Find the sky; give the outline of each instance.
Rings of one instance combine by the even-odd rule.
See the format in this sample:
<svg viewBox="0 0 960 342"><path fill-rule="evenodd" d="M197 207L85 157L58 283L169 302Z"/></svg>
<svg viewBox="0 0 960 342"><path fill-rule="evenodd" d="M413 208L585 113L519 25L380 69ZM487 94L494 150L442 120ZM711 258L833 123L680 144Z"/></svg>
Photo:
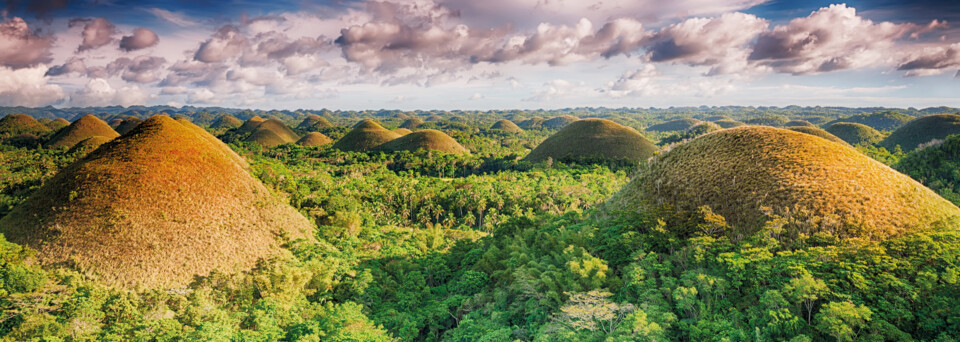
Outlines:
<svg viewBox="0 0 960 342"><path fill-rule="evenodd" d="M461 109L470 110L593 107L655 107L711 105L897 107L960 106L960 0L793 1L777 0L330 0L326 1L170 0L8 0L0 15L0 106L39 106L74 107L120 105L218 106L263 109Z"/></svg>

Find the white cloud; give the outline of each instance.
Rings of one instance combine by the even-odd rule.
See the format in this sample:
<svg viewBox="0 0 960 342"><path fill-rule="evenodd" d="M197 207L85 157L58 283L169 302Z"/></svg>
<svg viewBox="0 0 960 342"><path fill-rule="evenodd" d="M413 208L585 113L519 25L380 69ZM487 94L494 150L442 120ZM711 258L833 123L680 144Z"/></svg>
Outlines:
<svg viewBox="0 0 960 342"><path fill-rule="evenodd" d="M187 16L183 14L170 11L158 8L148 8L146 10L155 16L162 19L182 27L187 27L198 26L199 23L191 19Z"/></svg>
<svg viewBox="0 0 960 342"><path fill-rule="evenodd" d="M50 50L54 42L54 38L47 36L41 36L29 28L28 24L22 19L17 16L4 22L0 22L0 66L4 66L14 68L20 68L34 66L38 64L50 62L52 60Z"/></svg>
<svg viewBox="0 0 960 342"><path fill-rule="evenodd" d="M11 106L42 106L59 102L64 96L63 90L60 86L46 83L48 79L45 75L48 68L41 66L36 67L15 69L7 67L0 67L0 104Z"/></svg>
<svg viewBox="0 0 960 342"><path fill-rule="evenodd" d="M77 91L72 94L70 100L70 105L82 107L87 106L95 106L118 105L124 106L139 105L145 104L150 98L144 91L137 86L126 86L116 89L106 80L101 78L94 78L89 81L84 88Z"/></svg>

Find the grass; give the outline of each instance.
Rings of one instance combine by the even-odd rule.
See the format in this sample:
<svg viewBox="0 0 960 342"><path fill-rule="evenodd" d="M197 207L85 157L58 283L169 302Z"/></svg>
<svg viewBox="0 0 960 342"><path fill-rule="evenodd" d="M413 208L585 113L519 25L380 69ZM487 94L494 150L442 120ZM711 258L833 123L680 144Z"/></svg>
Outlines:
<svg viewBox="0 0 960 342"><path fill-rule="evenodd" d="M726 119L722 119L720 120L714 121L714 123L723 128L732 128L736 127L745 126L746 124L738 121Z"/></svg>
<svg viewBox="0 0 960 342"><path fill-rule="evenodd" d="M609 210L635 210L665 206L688 212L707 205L734 226L733 234L750 234L757 231L772 213L786 218L788 223L780 234L795 236L825 232L841 237L880 239L937 228L954 222L960 214L960 209L912 179L868 157L849 147L810 135L777 128L753 126L723 130L702 136L657 157L639 172L635 178L608 203Z"/></svg>
<svg viewBox="0 0 960 342"><path fill-rule="evenodd" d="M649 131L661 132L678 131L685 131L698 124L702 121L690 118L685 118L683 119L674 120L659 124L651 126L646 129Z"/></svg>
<svg viewBox="0 0 960 342"><path fill-rule="evenodd" d="M301 138L283 123L277 120L271 119L259 124L244 141L253 142L265 147L272 147L284 144L296 142Z"/></svg>
<svg viewBox="0 0 960 342"><path fill-rule="evenodd" d="M310 238L313 225L291 207L271 195L270 191L248 173L239 156L202 129L186 121L176 121L166 116L154 116L128 134L103 145L79 161L67 167L47 182L28 199L0 221L0 230L8 239L38 250L37 259L42 264L74 268L110 286L131 289L143 287L181 287L189 284L195 275L205 275L214 270L230 272L252 268L258 259L281 253L279 236Z"/></svg>
<svg viewBox="0 0 960 342"><path fill-rule="evenodd" d="M333 142L333 140L325 135L321 133L317 132L310 132L299 139L296 143L300 145L309 147L320 146L328 144Z"/></svg>
<svg viewBox="0 0 960 342"><path fill-rule="evenodd" d="M103 144L112 140L112 139L106 137L100 136L94 136L81 141L70 148L69 153L73 153L79 151L85 151L86 154L93 151Z"/></svg>
<svg viewBox="0 0 960 342"><path fill-rule="evenodd" d="M382 144L400 137L400 135L385 128L373 120L366 119L359 122L354 128L335 143L332 147L345 151L368 151L373 149Z"/></svg>
<svg viewBox="0 0 960 342"><path fill-rule="evenodd" d="M112 139L120 135L104 121L92 115L85 115L59 131L53 135L47 143L46 146L50 148L71 147L83 140L96 136L100 136Z"/></svg>
<svg viewBox="0 0 960 342"><path fill-rule="evenodd" d="M960 115L948 114L942 114L938 115L932 115L918 118L907 123L892 133L885 139L878 144L892 151L898 144L903 150L908 152L914 150L921 145L935 139L943 139L950 135L956 134L960 134Z"/></svg>
<svg viewBox="0 0 960 342"><path fill-rule="evenodd" d="M590 158L623 159L634 161L644 160L655 154L659 149L648 139L635 130L605 119L583 119L572 123L546 139L529 154L525 159L534 162L543 161L549 158L556 160L562 160L566 158Z"/></svg>
<svg viewBox="0 0 960 342"><path fill-rule="evenodd" d="M888 111L887 111L868 114L862 114L856 115L846 118L839 119L829 122L828 125L840 122L850 122L863 124L871 127L879 131L886 131L895 129L916 118L915 117L897 112Z"/></svg>
<svg viewBox="0 0 960 342"><path fill-rule="evenodd" d="M877 143L883 139L883 134L872 127L860 123L844 122L839 122L831 125L826 128L826 131L852 145L872 145Z"/></svg>
<svg viewBox="0 0 960 342"><path fill-rule="evenodd" d="M232 129L237 128L243 125L243 121L233 116L233 115L226 114L220 116L214 121L211 123L210 128L217 129Z"/></svg>
<svg viewBox="0 0 960 342"><path fill-rule="evenodd" d="M569 115L563 115L548 119L542 122L541 126L548 129L560 129L566 126L575 121L579 120L579 118Z"/></svg>
<svg viewBox="0 0 960 342"><path fill-rule="evenodd" d="M132 130L138 125L144 121L144 120L135 117L131 117L124 120L115 128L116 132L122 135L127 133Z"/></svg>
<svg viewBox="0 0 960 342"><path fill-rule="evenodd" d="M804 120L792 120L787 122L782 126L787 127L816 127L816 125Z"/></svg>
<svg viewBox="0 0 960 342"><path fill-rule="evenodd" d="M422 119L416 118L408 118L398 127L401 128L408 129L410 130L418 128L419 126L424 124L425 123Z"/></svg>
<svg viewBox="0 0 960 342"><path fill-rule="evenodd" d="M453 138L442 132L430 129L425 129L408 134L378 146L376 150L388 152L392 152L404 150L407 151L428 150L438 151L450 154L469 154L469 151L461 145Z"/></svg>
<svg viewBox="0 0 960 342"><path fill-rule="evenodd" d="M243 123L237 130L237 134L248 134L254 132L258 126L268 120L258 116L254 116Z"/></svg>
<svg viewBox="0 0 960 342"><path fill-rule="evenodd" d="M499 130L510 133L514 133L518 134L524 132L523 129L511 121L505 119L501 119L492 125L489 129L495 130Z"/></svg>
<svg viewBox="0 0 960 342"><path fill-rule="evenodd" d="M522 121L518 124L518 126L524 129L533 129L542 127L542 123L546 120L540 117L532 117L534 118L529 118Z"/></svg>
<svg viewBox="0 0 960 342"><path fill-rule="evenodd" d="M24 134L41 135L51 130L50 128L36 120L31 116L23 114L11 114L0 119L0 137L10 137Z"/></svg>
<svg viewBox="0 0 960 342"><path fill-rule="evenodd" d="M333 127L333 125L330 121L323 117L315 114L309 114L297 127L298 129L305 130L310 130L328 128Z"/></svg>
<svg viewBox="0 0 960 342"><path fill-rule="evenodd" d="M412 133L413 131L409 129L405 128L398 128L391 131L398 134L402 136Z"/></svg>
<svg viewBox="0 0 960 342"><path fill-rule="evenodd" d="M812 135L841 144L847 144L845 141L822 129L818 128L814 126L794 126L785 128L793 131Z"/></svg>

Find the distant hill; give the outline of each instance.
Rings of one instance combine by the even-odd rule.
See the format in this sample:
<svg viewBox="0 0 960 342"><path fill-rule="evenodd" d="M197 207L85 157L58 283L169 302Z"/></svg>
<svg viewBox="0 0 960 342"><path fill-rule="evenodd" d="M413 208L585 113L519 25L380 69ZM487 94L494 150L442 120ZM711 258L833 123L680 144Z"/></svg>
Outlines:
<svg viewBox="0 0 960 342"><path fill-rule="evenodd" d="M543 161L549 158L559 161L569 158L597 158L602 159L640 161L647 159L660 149L648 139L635 130L605 119L582 119L568 125L555 134L545 140L526 156L525 160L536 162Z"/></svg>
<svg viewBox="0 0 960 342"><path fill-rule="evenodd" d="M883 134L871 127L863 124L850 122L837 122L827 127L826 131L843 140L852 145L870 145L875 144L883 139Z"/></svg>
<svg viewBox="0 0 960 342"><path fill-rule="evenodd" d="M69 149L67 153L75 153L81 151L85 153L89 153L93 151L102 145L112 140L112 139L106 137L100 136L95 136L83 140L79 142Z"/></svg>
<svg viewBox="0 0 960 342"><path fill-rule="evenodd" d="M356 151L361 152L371 150L382 144L400 137L400 135L385 128L373 120L367 119L359 122L354 128L335 143L332 147L345 151Z"/></svg>
<svg viewBox="0 0 960 342"><path fill-rule="evenodd" d="M690 118L682 119L674 120L659 124L650 126L645 130L650 131L660 132L679 131L685 131L698 124L702 121Z"/></svg>
<svg viewBox="0 0 960 342"><path fill-rule="evenodd" d="M750 125L757 125L777 127L781 127L791 121L787 118L782 116L763 116L749 119L743 122Z"/></svg>
<svg viewBox="0 0 960 342"><path fill-rule="evenodd" d="M300 138L299 136L283 123L274 119L270 119L259 124L244 141L253 142L265 147L272 147L284 144L297 142Z"/></svg>
<svg viewBox="0 0 960 342"><path fill-rule="evenodd" d="M846 145L848 145L845 141L822 129L818 128L814 126L795 126L791 127L786 127L786 129L816 136L823 138L827 140Z"/></svg>
<svg viewBox="0 0 960 342"><path fill-rule="evenodd" d="M724 130L704 135L659 156L636 176L608 205L608 210L639 210L666 206L688 212L706 206L724 217L736 229L728 234L751 234L768 219L767 212L788 217L798 223L787 226L782 234L789 236L827 232L843 237L858 237L880 239L952 225L960 216L960 209L909 177L899 173L845 145L837 144L811 135L771 127L751 126Z"/></svg>
<svg viewBox="0 0 960 342"><path fill-rule="evenodd" d="M325 135L321 133L317 132L310 132L299 139L296 143L299 145L309 147L319 146L331 143L334 141Z"/></svg>
<svg viewBox="0 0 960 342"><path fill-rule="evenodd" d="M456 141L456 140L442 132L430 129L421 130L402 136L376 147L376 150L391 152L399 151L403 150L407 151L428 150L438 151L451 154L467 154L470 152Z"/></svg>
<svg viewBox="0 0 960 342"><path fill-rule="evenodd" d="M305 130L311 130L327 128L333 127L333 125L330 121L323 117L315 114L309 114L297 127L298 129Z"/></svg>
<svg viewBox="0 0 960 342"><path fill-rule="evenodd" d="M400 128L410 129L410 130L418 128L419 126L424 124L424 121L418 118L409 118L404 121L399 127Z"/></svg>
<svg viewBox="0 0 960 342"><path fill-rule="evenodd" d="M52 130L29 115L19 114L11 114L0 119L0 137L9 137L24 134L41 135Z"/></svg>
<svg viewBox="0 0 960 342"><path fill-rule="evenodd" d="M70 122L65 119L61 118L59 118L50 121L45 125L55 131L65 127L69 126Z"/></svg>
<svg viewBox="0 0 960 342"><path fill-rule="evenodd" d="M941 140L936 140L928 146L909 153L898 161L894 168L908 175L932 189L955 204L960 205L960 155L960 135L953 135Z"/></svg>
<svg viewBox="0 0 960 342"><path fill-rule="evenodd" d="M131 289L139 287L184 287L197 275L205 275L214 270L229 272L250 269L260 259L281 253L278 233L292 238L312 236L312 224L291 207L275 198L270 191L248 173L237 155L202 129L185 121L176 121L166 116L156 116L146 121L126 135L105 144L79 161L65 168L0 221L0 230L9 240L38 250L37 259L43 265L66 266L95 277L98 281L114 287Z"/></svg>
<svg viewBox="0 0 960 342"><path fill-rule="evenodd" d="M579 118L569 115L563 115L548 119L542 122L541 126L548 129L560 129L573 122L579 120Z"/></svg>
<svg viewBox="0 0 960 342"><path fill-rule="evenodd" d="M908 152L914 150L922 144L929 142L936 139L943 139L950 135L960 134L960 115L950 114L940 114L918 118L907 123L893 132L885 139L880 142L879 145L889 150L893 150L896 146L900 146L902 150Z"/></svg>
<svg viewBox="0 0 960 342"><path fill-rule="evenodd" d="M892 130L897 128L914 119L915 117L897 112L891 111L885 111L867 114L860 114L831 121L826 126L841 122L850 122L863 124L871 127L877 130L884 131Z"/></svg>
<svg viewBox="0 0 960 342"><path fill-rule="evenodd" d="M787 127L816 127L816 125L804 120L792 120L787 122L782 126Z"/></svg>
<svg viewBox="0 0 960 342"><path fill-rule="evenodd" d="M714 122L714 123L723 128L729 128L738 127L746 125L747 124L738 121L730 120L719 120Z"/></svg>
<svg viewBox="0 0 960 342"><path fill-rule="evenodd" d="M237 130L237 134L249 134L254 132L258 126L268 120L258 116L254 116L243 123Z"/></svg>
<svg viewBox="0 0 960 342"><path fill-rule="evenodd" d="M504 119L499 120L490 127L491 130L498 130L510 133L523 133L523 129L511 121Z"/></svg>
<svg viewBox="0 0 960 342"><path fill-rule="evenodd" d="M47 143L46 147L53 148L65 147L70 148L81 141L95 136L99 136L111 139L118 137L120 135L114 130L104 121L92 115L85 115L59 131L52 136Z"/></svg>
<svg viewBox="0 0 960 342"><path fill-rule="evenodd" d="M241 120L231 115L227 114L225 115L219 116L216 120L211 123L210 128L217 129L234 129L239 127L245 123Z"/></svg>
<svg viewBox="0 0 960 342"><path fill-rule="evenodd" d="M115 129L116 132L122 135L134 129L138 125L144 121L144 120L135 117L131 117L122 121Z"/></svg>
<svg viewBox="0 0 960 342"><path fill-rule="evenodd" d="M413 133L413 131L409 129L405 128L398 128L391 131L398 134L402 136L405 135L412 133Z"/></svg>

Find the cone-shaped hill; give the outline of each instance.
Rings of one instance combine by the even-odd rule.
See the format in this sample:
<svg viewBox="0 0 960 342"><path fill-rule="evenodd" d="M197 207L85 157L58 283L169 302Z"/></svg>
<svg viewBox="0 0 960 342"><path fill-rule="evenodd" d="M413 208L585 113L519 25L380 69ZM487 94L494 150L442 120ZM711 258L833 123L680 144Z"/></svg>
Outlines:
<svg viewBox="0 0 960 342"><path fill-rule="evenodd" d="M96 149L103 144L108 142L113 139L101 136L94 136L79 142L69 149L68 153L72 153L83 150L87 153L91 152Z"/></svg>
<svg viewBox="0 0 960 342"><path fill-rule="evenodd" d="M564 115L560 116L554 117L542 122L542 127L549 129L560 129L570 124L571 123L579 120L579 118L569 115Z"/></svg>
<svg viewBox="0 0 960 342"><path fill-rule="evenodd" d="M700 123L700 121L695 119L689 118L682 119L674 120L663 123L651 126L646 129L649 131L663 132L676 131L685 131L696 125Z"/></svg>
<svg viewBox="0 0 960 342"><path fill-rule="evenodd" d="M319 115L313 114L309 114L297 127L298 129L305 130L318 129L334 127L331 122L325 118Z"/></svg>
<svg viewBox="0 0 960 342"><path fill-rule="evenodd" d="M634 161L644 160L654 155L660 149L634 129L603 119L582 119L568 125L555 134L549 137L534 149L525 159L531 161L536 162L545 160L549 157L555 160L562 160L570 158L590 158L623 159Z"/></svg>
<svg viewBox="0 0 960 342"><path fill-rule="evenodd" d="M871 145L883 140L883 135L878 131L869 126L860 123L844 122L838 122L827 127L826 131L843 140L852 145L862 144L863 145Z"/></svg>
<svg viewBox="0 0 960 342"><path fill-rule="evenodd" d="M122 135L128 132L133 130L137 126L145 120L135 117L131 117L124 120L115 128L116 132Z"/></svg>
<svg viewBox="0 0 960 342"><path fill-rule="evenodd" d="M787 127L787 129L797 132L799 132L816 136L835 142L842 144L847 144L845 141L822 129L818 128L814 126L794 126L792 127Z"/></svg>
<svg viewBox="0 0 960 342"><path fill-rule="evenodd" d="M410 130L418 128L419 126L424 124L424 121L418 118L408 118L398 127L401 128L410 129Z"/></svg>
<svg viewBox="0 0 960 342"><path fill-rule="evenodd" d="M532 118L526 119L521 122L517 125L524 129L533 129L542 127L542 123L546 120L540 117L534 117Z"/></svg>
<svg viewBox="0 0 960 342"><path fill-rule="evenodd" d="M248 134L254 132L258 126L268 120L258 116L254 116L246 121L237 129L237 133L242 134Z"/></svg>
<svg viewBox="0 0 960 342"><path fill-rule="evenodd" d="M23 114L11 114L0 119L0 137L7 136L5 137L15 136L23 134L27 134L40 135L49 131L50 131L50 128L36 120L31 116Z"/></svg>
<svg viewBox="0 0 960 342"><path fill-rule="evenodd" d="M816 125L804 120L792 120L787 122L782 126L787 127L816 127Z"/></svg>
<svg viewBox="0 0 960 342"><path fill-rule="evenodd" d="M216 120L211 123L210 128L217 129L233 129L242 126L244 122L237 118L228 114L219 116Z"/></svg>
<svg viewBox="0 0 960 342"><path fill-rule="evenodd" d="M783 129L755 126L728 129L704 135L659 156L644 169L608 203L607 209L632 211L661 206L671 207L684 211L692 211L707 205L716 213L724 216L735 229L734 234L748 234L757 230L766 219L767 208L777 215L786 216L788 210L794 223L784 234L794 236L799 233L812 234L819 231L828 231L843 237L859 237L879 239L932 228L954 221L960 214L960 209L912 179L860 153L852 148L810 135Z"/></svg>
<svg viewBox="0 0 960 342"><path fill-rule="evenodd" d="M310 132L299 139L296 143L299 145L309 147L319 146L331 143L334 141L325 135L321 133L317 132Z"/></svg>
<svg viewBox="0 0 960 342"><path fill-rule="evenodd" d="M56 119L51 121L47 123L46 122L46 126L50 128L52 130L57 130L61 129L70 125L69 121L63 118L58 118Z"/></svg>
<svg viewBox="0 0 960 342"><path fill-rule="evenodd" d="M517 133L515 134L523 133L523 129L511 121L505 119L501 119L495 123L489 128L492 130L499 130L510 133Z"/></svg>
<svg viewBox="0 0 960 342"><path fill-rule="evenodd" d="M451 154L469 154L468 150L458 143L455 139L440 131L430 129L426 129L411 133L385 143L377 147L376 150L390 152L405 150L405 151L428 150L438 151Z"/></svg>
<svg viewBox="0 0 960 342"><path fill-rule="evenodd" d="M400 134L388 130L373 120L366 119L359 122L354 128L335 143L332 147L344 151L356 151L361 152L371 150L382 144L400 137Z"/></svg>
<svg viewBox="0 0 960 342"><path fill-rule="evenodd" d="M120 135L104 121L92 115L85 115L72 123L67 127L54 134L47 143L47 147L54 148L64 147L71 148L77 143L88 138L96 136L100 136L112 139Z"/></svg>
<svg viewBox="0 0 960 342"><path fill-rule="evenodd" d="M914 150L922 144L929 142L935 139L943 139L950 135L960 134L960 115L948 114L942 114L922 117L908 122L893 132L885 139L878 144L890 150L899 145L903 150L908 152Z"/></svg>
<svg viewBox="0 0 960 342"><path fill-rule="evenodd" d="M413 133L413 131L409 129L405 128L398 128L391 131L398 134L401 136L407 135L408 134Z"/></svg>
<svg viewBox="0 0 960 342"><path fill-rule="evenodd" d="M253 142L265 147L272 147L289 143L293 143L299 140L299 136L283 123L277 120L271 119L259 124L254 130L244 141Z"/></svg>
<svg viewBox="0 0 960 342"><path fill-rule="evenodd" d="M281 252L277 235L309 238L312 225L292 207L279 201L239 163L235 153L197 126L165 116L154 116L124 136L105 144L79 161L65 168L0 221L0 230L9 240L38 250L37 259L43 265L68 266L94 276L107 285L125 288L150 287L183 287L196 275L205 275L214 270L229 272L252 268L258 259Z"/></svg>
<svg viewBox="0 0 960 342"><path fill-rule="evenodd" d="M724 119L722 120L718 120L714 122L714 123L723 128L732 128L737 127L744 126L747 124L737 121Z"/></svg>

